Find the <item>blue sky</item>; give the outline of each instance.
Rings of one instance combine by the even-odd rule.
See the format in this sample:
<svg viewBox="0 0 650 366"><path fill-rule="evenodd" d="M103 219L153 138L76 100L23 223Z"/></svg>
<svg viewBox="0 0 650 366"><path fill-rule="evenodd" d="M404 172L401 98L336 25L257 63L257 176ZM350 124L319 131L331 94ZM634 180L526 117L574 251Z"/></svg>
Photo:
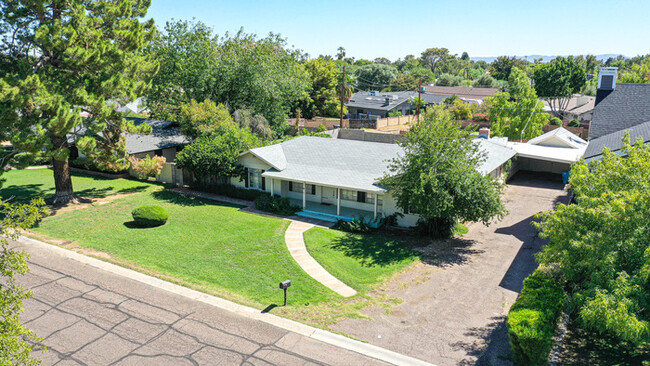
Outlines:
<svg viewBox="0 0 650 366"><path fill-rule="evenodd" d="M610 53L631 56L650 53L650 0L587 1L570 0L558 1L553 0L431 1L410 2L394 0L354 1L287 1L153 0L148 17L153 17L159 26L172 19L190 20L195 18L211 26L217 34L236 31L243 26L245 31L263 36L270 32L279 33L292 45L308 53L313 57L323 54L335 55L339 46L345 47L348 56L369 59L384 57L395 60L408 54L418 55L428 47L446 47L453 53L469 52L470 56L531 55L605 54Z"/></svg>

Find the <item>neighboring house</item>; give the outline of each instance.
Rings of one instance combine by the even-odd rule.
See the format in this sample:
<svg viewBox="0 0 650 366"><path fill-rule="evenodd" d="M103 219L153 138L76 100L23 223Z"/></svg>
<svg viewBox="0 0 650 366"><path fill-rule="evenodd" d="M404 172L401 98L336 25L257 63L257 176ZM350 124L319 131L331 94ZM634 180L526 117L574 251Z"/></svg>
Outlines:
<svg viewBox="0 0 650 366"><path fill-rule="evenodd" d="M131 102L121 105L117 102L112 102L115 104L116 110L121 113L125 113L144 114L148 115L149 111L145 104L144 97L140 97Z"/></svg>
<svg viewBox="0 0 650 366"><path fill-rule="evenodd" d="M466 102L478 104L482 104L484 98L493 96L501 90L497 88L479 88L459 86L437 86L430 85L422 87L422 91L428 94L433 94L448 97L455 95Z"/></svg>
<svg viewBox="0 0 650 366"><path fill-rule="evenodd" d="M595 103L596 97L578 94L574 94L569 100L565 110L559 111L564 117L564 119L576 119L580 121L591 121ZM544 110L550 113L552 112L549 101L545 100L544 103Z"/></svg>
<svg viewBox="0 0 650 366"><path fill-rule="evenodd" d="M127 150L129 154L138 158L143 158L148 155L152 156L165 156L166 162L170 163L175 161L176 154L186 145L190 143L189 138L182 134L179 124L174 122L152 119L126 118L134 121L135 126L145 122L152 127L152 131L149 135L131 134L125 134Z"/></svg>
<svg viewBox="0 0 650 366"><path fill-rule="evenodd" d="M582 158L588 145L586 141L562 127L559 127L524 143L514 142L508 142L508 146L516 151L518 155L517 162L515 170L522 170L560 174L565 171L569 171L572 164Z"/></svg>
<svg viewBox="0 0 650 366"><path fill-rule="evenodd" d="M354 119L375 119L387 117L389 112L398 111L403 115L411 114L416 107L411 105L411 99L418 97L418 92L414 91L384 92L371 91L369 92L358 92L352 95L348 103L345 104L348 109L349 118ZM421 97L425 103L421 107L422 111L426 105L441 103L446 97L443 96L421 93Z"/></svg>
<svg viewBox="0 0 650 366"><path fill-rule="evenodd" d="M616 83L617 68L602 68L600 72L594 110L589 132L589 139L591 140L623 130L628 129L640 124L650 121L650 84Z"/></svg>
<svg viewBox="0 0 650 366"><path fill-rule="evenodd" d="M585 153L584 157L587 162L600 159L602 156L602 149L607 148L613 152L622 156L625 156L622 150L624 144L623 139L626 133L628 133L632 143L635 143L639 138L646 144L650 144L650 121L643 123L634 126L630 128L599 137L590 141Z"/></svg>
<svg viewBox="0 0 650 366"><path fill-rule="evenodd" d="M401 211L390 191L378 184L379 180L387 173L390 161L400 155L404 151L400 145L395 144L303 136L277 144L249 150L240 155L239 163L247 169L246 179L232 178L231 183L236 186L265 191L271 194L289 198L293 203L304 207L299 215L331 221L341 218L348 220L356 216L362 216L369 219L384 217ZM503 146L494 146L490 142L481 142L481 150L486 151L488 156L479 169L484 174L502 174L506 163L516 153ZM419 215L406 214L397 220L400 226L412 226L416 224Z"/></svg>
<svg viewBox="0 0 650 366"><path fill-rule="evenodd" d="M191 142L188 138L182 134L179 124L174 122L153 119L131 118L125 118L134 121L135 126L145 122L152 127L152 132L148 135L144 135L125 133L127 153L138 158L143 158L148 155L152 156L164 156L167 162L174 162L177 152ZM77 138L84 135L86 129L82 127L68 136L68 141L71 146L74 146Z"/></svg>

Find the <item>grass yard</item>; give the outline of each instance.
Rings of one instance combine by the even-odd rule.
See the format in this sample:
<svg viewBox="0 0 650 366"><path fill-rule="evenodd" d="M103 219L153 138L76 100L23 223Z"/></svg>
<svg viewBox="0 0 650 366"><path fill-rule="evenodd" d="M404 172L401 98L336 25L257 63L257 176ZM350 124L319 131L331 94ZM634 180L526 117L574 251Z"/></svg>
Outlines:
<svg viewBox="0 0 650 366"><path fill-rule="evenodd" d="M378 234L355 234L334 230L315 227L305 232L304 237L308 252L330 273L362 294L369 291L389 277L415 261L418 257L410 248L410 239L382 233Z"/></svg>
<svg viewBox="0 0 650 366"><path fill-rule="evenodd" d="M6 172L1 177L7 181L1 187L0 194L4 200L14 196L14 201L19 202L27 201L34 198L41 197L47 200L53 197L55 192L53 172L51 169L44 168L38 169L11 170ZM73 188L80 197L89 198L100 198L115 194L151 191L161 186L158 184L126 179L112 179L76 173L72 173Z"/></svg>
<svg viewBox="0 0 650 366"><path fill-rule="evenodd" d="M62 238L73 241L75 245L99 250L110 254L114 258L179 280L185 284L236 301L263 308L272 304L279 304L283 296L277 285L283 280L291 279L290 304L317 303L332 300L338 296L303 272L290 255L284 242L284 233L289 221L242 212L238 206L187 197L168 191L137 194L117 199L107 204L68 212L46 218L33 232L55 238ZM138 228L132 225L131 211L136 207L149 204L161 205L169 212L170 217L165 225L153 228Z"/></svg>
<svg viewBox="0 0 650 366"><path fill-rule="evenodd" d="M110 179L74 174L73 181L76 192L82 197L96 198L123 193L133 193L69 210L61 210L43 220L31 233L39 239L81 248L90 254L190 287L234 301L261 309L283 303L283 292L277 287L280 281L292 279L287 308L279 307L272 312L326 328L340 318L365 317L360 310L368 306L383 306L388 309L400 301L375 292L386 279L419 258L410 249L414 239L381 234L363 235L319 228L312 229L305 233L306 245L312 256L329 272L359 292L358 296L346 300L307 275L292 258L283 239L289 221L245 212L238 206L179 195L156 184L122 179ZM17 201L41 196L48 198L54 194L54 184L51 169L11 170L3 176L7 180L0 194L4 197L14 196ZM137 207L151 204L162 206L169 212L169 219L165 225L153 228L139 228L133 225L131 211Z"/></svg>

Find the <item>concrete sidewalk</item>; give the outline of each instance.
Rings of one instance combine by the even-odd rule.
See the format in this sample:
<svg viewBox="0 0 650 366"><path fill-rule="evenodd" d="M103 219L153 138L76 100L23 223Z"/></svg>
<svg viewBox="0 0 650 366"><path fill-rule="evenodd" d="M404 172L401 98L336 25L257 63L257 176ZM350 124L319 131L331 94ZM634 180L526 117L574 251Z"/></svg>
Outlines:
<svg viewBox="0 0 650 366"><path fill-rule="evenodd" d="M49 347L48 352L36 351L35 356L43 359L43 365L63 364L140 365L226 364L265 365L271 364L324 365L415 365L428 363L378 347L269 314L161 280L59 247L24 238L11 245L29 253L31 272L20 278L21 284L33 291L34 297L24 302L23 322L43 338L42 344Z"/></svg>

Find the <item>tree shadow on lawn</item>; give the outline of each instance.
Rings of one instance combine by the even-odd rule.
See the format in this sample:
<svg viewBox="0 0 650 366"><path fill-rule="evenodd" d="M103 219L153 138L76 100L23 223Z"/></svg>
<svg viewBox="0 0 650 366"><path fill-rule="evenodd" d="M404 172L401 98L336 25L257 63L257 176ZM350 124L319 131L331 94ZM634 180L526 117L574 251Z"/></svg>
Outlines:
<svg viewBox="0 0 650 366"><path fill-rule="evenodd" d="M47 198L53 195L54 191L53 188L46 190L42 189L43 184L27 184L25 185L11 185L4 187L0 190L0 194L3 200L11 199L10 202L26 202L30 200L38 197L42 197Z"/></svg>
<svg viewBox="0 0 650 366"><path fill-rule="evenodd" d="M156 200L160 200L172 204L182 206L203 206L207 205L216 206L220 206L238 208L243 208L243 206L221 201L209 200L193 196L185 195L165 189L164 190L156 191L151 194Z"/></svg>
<svg viewBox="0 0 650 366"><path fill-rule="evenodd" d="M347 233L343 236L335 239L329 244L330 248L342 252L347 256L357 259L365 267L390 265L417 256L422 262L438 266L465 263L470 255L481 252L471 249L473 241L458 238L443 240L433 240L410 234L403 234L399 235L382 233L372 234L355 234Z"/></svg>

